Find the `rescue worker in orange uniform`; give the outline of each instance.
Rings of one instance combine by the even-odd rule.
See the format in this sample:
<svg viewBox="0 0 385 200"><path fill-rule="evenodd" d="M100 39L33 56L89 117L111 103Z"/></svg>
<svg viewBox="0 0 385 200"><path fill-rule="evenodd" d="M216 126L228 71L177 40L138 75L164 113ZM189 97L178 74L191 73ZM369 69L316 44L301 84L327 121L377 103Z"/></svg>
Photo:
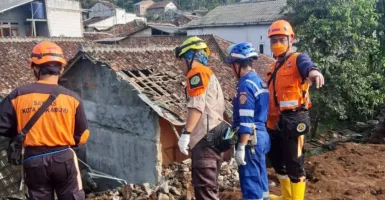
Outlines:
<svg viewBox="0 0 385 200"><path fill-rule="evenodd" d="M46 41L42 41L34 47L31 56L30 66L37 78L37 82L16 88L0 103L0 135L12 138L19 136L21 131L41 105L49 98L50 94L54 92L58 94L56 98L26 134L22 141L25 150L23 162L25 182L27 186L29 199L37 200L54 200L54 191L59 200L84 200L85 196L82 185L76 154L70 147L75 147L83 144L88 140L89 132L83 104L81 98L75 93L58 85L59 75L63 72L67 62L60 47L54 43Z"/></svg>
<svg viewBox="0 0 385 200"><path fill-rule="evenodd" d="M286 200L304 200L305 190L304 150L305 135L310 132L310 120L308 112L311 106L309 91L309 87L313 81L319 89L324 83L324 78L320 71L314 64L306 53L299 53L293 52L292 47L295 38L293 30L290 24L286 21L282 20L277 20L269 27L268 37L270 38L271 48L276 59L267 74L267 83L269 88L270 98L267 126L271 139L271 147L268 156L279 178L282 194L282 196L278 197L274 195L270 195L271 200L279 199Z"/></svg>
<svg viewBox="0 0 385 200"><path fill-rule="evenodd" d="M218 177L222 160L222 154L214 150L210 145L207 137L208 129L211 130L222 122L225 109L224 97L219 82L211 69L207 67L207 62L210 52L206 43L200 37L191 37L184 42L181 46L175 49L175 53L177 58L182 60L183 64L183 72L186 76L187 110L188 115L185 126L179 139L178 144L180 150L183 154L188 155L188 151L192 150L192 179L194 190L196 200L219 200L219 194Z"/></svg>

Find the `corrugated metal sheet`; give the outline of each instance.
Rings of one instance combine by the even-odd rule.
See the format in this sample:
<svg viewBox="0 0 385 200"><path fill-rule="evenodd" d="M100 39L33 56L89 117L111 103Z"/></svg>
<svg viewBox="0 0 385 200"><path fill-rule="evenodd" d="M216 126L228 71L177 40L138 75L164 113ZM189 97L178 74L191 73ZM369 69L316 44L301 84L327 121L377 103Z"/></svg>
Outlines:
<svg viewBox="0 0 385 200"><path fill-rule="evenodd" d="M33 1L34 0L1 0L0 7L0 13L17 7Z"/></svg>

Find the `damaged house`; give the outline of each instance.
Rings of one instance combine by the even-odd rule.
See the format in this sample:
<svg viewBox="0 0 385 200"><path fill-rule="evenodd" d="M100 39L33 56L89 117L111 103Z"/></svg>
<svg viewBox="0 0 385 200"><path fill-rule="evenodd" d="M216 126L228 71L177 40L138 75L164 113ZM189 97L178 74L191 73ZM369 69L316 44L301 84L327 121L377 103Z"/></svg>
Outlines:
<svg viewBox="0 0 385 200"><path fill-rule="evenodd" d="M135 38L139 43L125 47L125 45L91 48L84 47L69 65L61 79L60 84L78 93L83 100L85 107L91 133L89 142L87 144L87 161L93 168L126 180L131 183L157 183L160 179L162 166L186 159L179 151L177 144L179 133L183 126L186 116L184 87L185 83L185 78L180 68L181 64L174 56L174 49L184 37L159 37L159 43L143 44L148 38ZM205 39L213 53L209 63L222 85L227 104L227 109L231 111L231 99L235 92L235 87L236 80L232 77L231 70L223 64L223 51L219 44L214 36L206 36ZM172 42L165 44L167 40Z"/></svg>
<svg viewBox="0 0 385 200"><path fill-rule="evenodd" d="M16 87L35 81L34 77L28 68L30 52L34 45L44 39L55 42L62 47L66 58L70 61L65 74L61 77L60 84L78 93L83 99L91 132L90 138L87 144L88 151L87 162L92 168L113 176L125 179L130 183L157 183L160 178L162 165L186 159L179 151L177 141L186 117L184 87L185 79L179 67L181 64L174 57L173 49L187 38L186 36L156 36L158 37L126 38L118 45L104 45L88 42L81 38L0 38L0 71L0 98L4 98L10 91ZM222 85L226 100L228 110L231 110L231 100L234 93L236 80L232 78L230 69L223 64L224 53L230 42L211 35L201 36L208 44L212 52L209 63ZM0 196L21 197L17 192L20 175L18 168L12 166L7 163L6 149L9 141L0 137ZM265 69L273 60L269 57L262 55L256 64L257 70L261 75L265 74Z"/></svg>

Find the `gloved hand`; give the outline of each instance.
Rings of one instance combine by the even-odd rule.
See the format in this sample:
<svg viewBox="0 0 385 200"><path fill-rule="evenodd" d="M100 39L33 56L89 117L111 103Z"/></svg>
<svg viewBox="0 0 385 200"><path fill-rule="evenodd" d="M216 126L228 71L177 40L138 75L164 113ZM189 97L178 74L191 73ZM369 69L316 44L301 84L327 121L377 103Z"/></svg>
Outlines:
<svg viewBox="0 0 385 200"><path fill-rule="evenodd" d="M183 154L188 155L188 151L189 147L188 147L190 140L190 134L182 134L180 138L179 137L178 145L180 150Z"/></svg>
<svg viewBox="0 0 385 200"><path fill-rule="evenodd" d="M245 148L246 144L244 144L238 143L237 150L235 154L235 159L238 165L246 165L246 163L244 159L245 159Z"/></svg>

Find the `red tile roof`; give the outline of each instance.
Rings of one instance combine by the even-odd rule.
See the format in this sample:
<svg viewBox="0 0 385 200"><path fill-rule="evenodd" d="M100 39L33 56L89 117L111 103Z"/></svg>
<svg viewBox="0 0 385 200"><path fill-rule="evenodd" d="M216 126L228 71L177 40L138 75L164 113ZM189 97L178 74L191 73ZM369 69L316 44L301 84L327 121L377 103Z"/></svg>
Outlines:
<svg viewBox="0 0 385 200"><path fill-rule="evenodd" d="M188 37L184 36L160 36L156 37L152 37L130 38L123 40L122 44L99 48L84 48L85 52L91 59L105 63L112 69L116 71L121 71L127 74L130 78L130 83L140 92L145 95L156 105L168 110L177 115L183 120L186 118L185 107L185 96L184 92L185 78L180 68L182 64L174 56L173 49L184 41ZM235 87L237 80L232 76L232 71L223 61L225 54L224 52L231 43L227 41L211 35L200 36L207 43L212 53L208 64L214 72L221 84L226 101L226 108L231 109L231 101L235 93ZM265 73L266 63L271 63L271 58L263 56L256 62L256 66L263 66L255 69L260 73Z"/></svg>
<svg viewBox="0 0 385 200"><path fill-rule="evenodd" d="M130 47L137 47L135 48L142 47L175 47L181 44L185 40L190 36L153 36L151 37L130 37L120 41L120 45L126 45ZM212 53L212 57L218 58L225 59L226 53L227 48L233 43L216 36L210 35L203 35L199 36L207 42ZM258 60L254 64L254 68L262 78L265 78L266 70L274 60L274 59L268 56L264 55L260 55Z"/></svg>
<svg viewBox="0 0 385 200"><path fill-rule="evenodd" d="M123 37L128 36L145 29L148 26L145 24L146 23L133 21L129 23L121 25L116 25L109 29L107 32L115 36L116 37Z"/></svg>
<svg viewBox="0 0 385 200"><path fill-rule="evenodd" d="M116 37L115 36L109 33L101 32L84 32L83 35L85 39L90 40L98 40L106 38Z"/></svg>
<svg viewBox="0 0 385 200"><path fill-rule="evenodd" d="M131 35L147 28L147 26L144 21L138 20L134 20L134 21L124 24L118 24L111 27L105 30L98 32L86 32L84 33L84 37L90 40L98 40L107 38L122 37L130 36Z"/></svg>
<svg viewBox="0 0 385 200"><path fill-rule="evenodd" d="M53 41L62 47L66 59L70 60L75 56L79 49L81 43L86 43L83 38L0 38L0 81L0 93L8 94L11 90L19 86L35 81L33 74L29 68L29 58L32 50L36 43L42 40L48 40Z"/></svg>
<svg viewBox="0 0 385 200"><path fill-rule="evenodd" d="M140 92L145 95L156 105L168 110L177 115L184 120L186 119L185 106L185 96L184 92L185 78L180 67L182 63L174 57L173 47L164 47L132 48L116 46L114 47L93 48L85 49L85 53L93 60L105 63L112 69L116 71L121 71L130 77L130 83ZM231 74L231 70L225 66L221 60L217 58L211 57L209 64L221 83L227 102L227 108L231 109L231 99L235 91L235 80Z"/></svg>

